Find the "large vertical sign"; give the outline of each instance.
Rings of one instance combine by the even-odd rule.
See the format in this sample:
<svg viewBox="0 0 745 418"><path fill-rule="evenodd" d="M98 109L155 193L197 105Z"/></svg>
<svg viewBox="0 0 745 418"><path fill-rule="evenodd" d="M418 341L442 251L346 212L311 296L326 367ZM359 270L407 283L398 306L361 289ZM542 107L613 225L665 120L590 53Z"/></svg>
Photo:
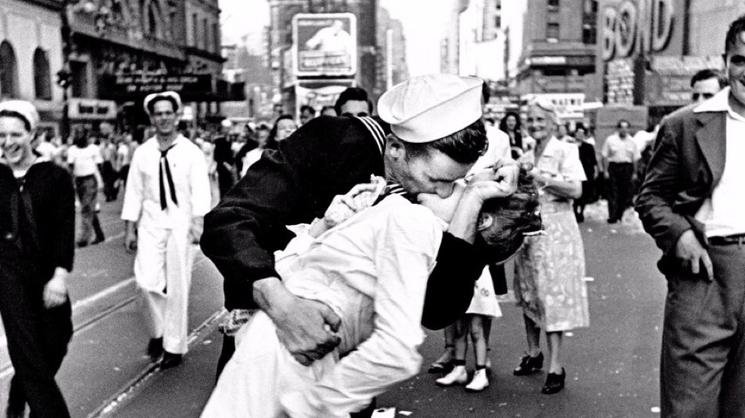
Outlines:
<svg viewBox="0 0 745 418"><path fill-rule="evenodd" d="M293 42L295 73L296 77L353 76L357 73L357 41L356 16L350 13L329 13L327 14L296 14L293 19Z"/></svg>
<svg viewBox="0 0 745 418"><path fill-rule="evenodd" d="M625 58L630 57L640 50L640 43L644 45L645 52L664 52L671 40L676 21L675 9L673 0L624 0L615 7L607 7L602 11L600 32L601 52L604 62L616 58ZM684 13L683 9L677 12Z"/></svg>

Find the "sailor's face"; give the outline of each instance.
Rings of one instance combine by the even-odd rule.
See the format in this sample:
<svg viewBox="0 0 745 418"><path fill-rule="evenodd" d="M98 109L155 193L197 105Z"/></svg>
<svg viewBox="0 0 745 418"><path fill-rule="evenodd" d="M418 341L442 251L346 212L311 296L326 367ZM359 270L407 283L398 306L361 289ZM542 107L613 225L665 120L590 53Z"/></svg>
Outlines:
<svg viewBox="0 0 745 418"><path fill-rule="evenodd" d="M408 193L413 194L426 193L435 194L442 198L448 198L453 192L456 180L463 178L473 164L465 164L457 162L439 150L431 150L427 153L402 158L395 162L394 177Z"/></svg>
<svg viewBox="0 0 745 418"><path fill-rule="evenodd" d="M27 131L23 121L16 117L8 116L0 117L0 146L2 153L8 164L17 164L24 160L32 152L31 145L32 136L31 132Z"/></svg>
<svg viewBox="0 0 745 418"><path fill-rule="evenodd" d="M432 193L421 193L417 195L417 201L422 205L428 208L437 216L444 221L449 223L451 221L456 209L465 189L465 185L464 182L458 181L453 184L453 190L450 196L444 198Z"/></svg>
<svg viewBox="0 0 745 418"><path fill-rule="evenodd" d="M152 122L158 134L165 136L169 135L175 132L178 121L178 116L174 108L173 103L167 100L159 100L153 104L153 111L151 116Z"/></svg>

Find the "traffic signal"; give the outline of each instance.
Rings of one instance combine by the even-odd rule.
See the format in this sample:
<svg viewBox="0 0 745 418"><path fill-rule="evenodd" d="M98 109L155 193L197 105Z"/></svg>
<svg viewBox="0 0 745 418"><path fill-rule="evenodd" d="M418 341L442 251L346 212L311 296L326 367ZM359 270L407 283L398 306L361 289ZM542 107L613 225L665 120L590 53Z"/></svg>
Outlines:
<svg viewBox="0 0 745 418"><path fill-rule="evenodd" d="M71 73L65 69L62 69L56 73L57 77L57 83L60 87L64 88L68 87L70 83Z"/></svg>

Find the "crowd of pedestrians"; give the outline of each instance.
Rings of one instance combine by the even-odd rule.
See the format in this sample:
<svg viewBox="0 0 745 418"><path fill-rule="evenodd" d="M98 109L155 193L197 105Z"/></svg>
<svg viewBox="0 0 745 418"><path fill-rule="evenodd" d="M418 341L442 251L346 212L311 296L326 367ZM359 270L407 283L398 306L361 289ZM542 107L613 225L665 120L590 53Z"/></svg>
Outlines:
<svg viewBox="0 0 745 418"><path fill-rule="evenodd" d="M665 254L658 265L670 282L664 321L661 378L663 416L744 416L742 319L745 227L739 218L745 207L736 190L742 177L736 160L745 150L735 139L744 128L745 16L735 21L726 35L727 88L717 72L699 72L691 82L693 104L666 117L658 127L632 134L630 121L621 118L598 150L591 126L562 121L552 104L537 99L498 120L483 117L489 91L482 79L443 74L415 77L386 91L375 106L363 89L352 87L341 93L335 106L318 110L304 105L297 118L282 113L269 123L248 124L236 135L227 122L214 132L178 128L183 105L179 94L168 91L151 94L142 103L152 125L140 143L104 122L96 132L76 129L69 144L36 132L40 117L31 103L16 100L0 102L0 308L14 370L6 416L23 417L28 404L34 417L66 417L70 415L55 380L72 335L71 308L66 281L73 266L74 249L106 240L97 216L100 192L108 203L123 195L124 246L134 257L135 277L149 339L142 346L162 370L180 365L187 351L187 317L193 258L198 244L223 275L227 318L220 327L224 336L215 389L201 416L370 417L377 396L420 371L423 328L444 329L445 351L430 367L438 386L464 385L467 391L480 392L489 386L489 368L503 366L509 356L518 358L515 377L547 371L540 393L552 396L566 386L564 333L590 325L583 242L578 225L585 220L585 207L604 196L608 201L608 223L617 223L634 203L646 228ZM490 353L491 322L502 316L497 296L508 292L507 276L522 314L527 345L524 353ZM466 365L469 342L474 352L474 372L469 375ZM80 211L80 230L75 234L75 205ZM545 358L540 335L545 335Z"/></svg>

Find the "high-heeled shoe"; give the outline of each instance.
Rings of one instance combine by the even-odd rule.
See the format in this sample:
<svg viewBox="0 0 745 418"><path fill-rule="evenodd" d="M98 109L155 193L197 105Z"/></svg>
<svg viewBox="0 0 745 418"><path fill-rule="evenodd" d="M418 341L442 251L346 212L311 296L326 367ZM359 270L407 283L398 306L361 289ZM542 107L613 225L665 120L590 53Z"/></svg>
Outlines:
<svg viewBox="0 0 745 418"><path fill-rule="evenodd" d="M521 359L521 361L517 368L513 369L513 375L518 376L523 376L531 374L536 372L542 369L544 358L541 351L537 356L533 357L526 353Z"/></svg>
<svg viewBox="0 0 745 418"><path fill-rule="evenodd" d="M429 368L428 371L429 374L448 373L453 369L454 366L452 358L451 360L443 362L437 361L432 363Z"/></svg>
<svg viewBox="0 0 745 418"><path fill-rule="evenodd" d="M546 380L541 392L544 394L553 394L557 393L563 389L565 385L565 381L566 373L564 367L561 374L549 373Z"/></svg>
<svg viewBox="0 0 745 418"><path fill-rule="evenodd" d="M430 366L427 372L431 374L444 373L449 373L453 369L454 365L454 360L452 352L452 345L446 345L446 351L434 362Z"/></svg>
<svg viewBox="0 0 745 418"><path fill-rule="evenodd" d="M469 392L481 392L489 386L489 381L487 376L486 369L477 369L474 373L472 380L465 386L465 390Z"/></svg>
<svg viewBox="0 0 745 418"><path fill-rule="evenodd" d="M465 366L459 365L454 367L452 371L446 375L440 378L435 381L438 386L448 387L457 384L465 384L467 380L467 372Z"/></svg>

